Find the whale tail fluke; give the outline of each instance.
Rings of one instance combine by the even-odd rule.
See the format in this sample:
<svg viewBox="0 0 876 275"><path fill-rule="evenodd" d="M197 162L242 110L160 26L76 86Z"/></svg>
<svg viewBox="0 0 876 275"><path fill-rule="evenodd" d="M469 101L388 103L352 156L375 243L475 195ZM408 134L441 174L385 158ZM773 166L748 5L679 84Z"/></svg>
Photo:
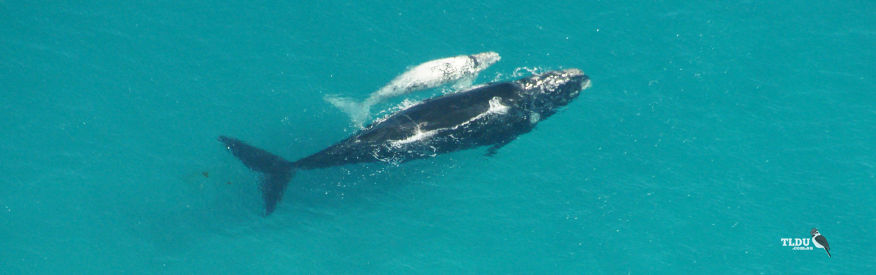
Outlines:
<svg viewBox="0 0 876 275"><path fill-rule="evenodd" d="M287 185L294 175L295 169L295 164L280 157L263 150L247 144L237 139L224 136L221 136L217 139L224 144L228 150L246 166L252 170L263 173L263 177L260 186L265 203L266 211L265 216L270 215L275 209L282 196Z"/></svg>
<svg viewBox="0 0 876 275"><path fill-rule="evenodd" d="M371 104L368 104L368 102L358 102L350 98L329 95L324 97L326 101L327 101L350 116L351 121L358 126L362 126L368 118L370 112Z"/></svg>

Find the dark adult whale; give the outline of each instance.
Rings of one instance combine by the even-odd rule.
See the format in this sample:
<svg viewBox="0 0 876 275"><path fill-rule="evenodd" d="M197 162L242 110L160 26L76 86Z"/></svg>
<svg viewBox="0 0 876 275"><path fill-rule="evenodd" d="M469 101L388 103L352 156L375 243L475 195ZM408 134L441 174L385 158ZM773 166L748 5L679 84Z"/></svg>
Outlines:
<svg viewBox="0 0 876 275"><path fill-rule="evenodd" d="M262 195L266 205L266 216L274 211L287 185L297 169L313 169L365 162L384 161L401 162L435 156L439 154L489 145L487 154L491 155L520 135L531 131L538 122L557 112L558 108L566 105L578 96L581 91L590 85L589 78L576 68L557 71L553 71L509 82L494 83L430 99L395 113L383 120L375 122L353 135L319 152L292 162L236 139L224 136L218 137L230 152L251 169L264 174L261 184Z"/></svg>

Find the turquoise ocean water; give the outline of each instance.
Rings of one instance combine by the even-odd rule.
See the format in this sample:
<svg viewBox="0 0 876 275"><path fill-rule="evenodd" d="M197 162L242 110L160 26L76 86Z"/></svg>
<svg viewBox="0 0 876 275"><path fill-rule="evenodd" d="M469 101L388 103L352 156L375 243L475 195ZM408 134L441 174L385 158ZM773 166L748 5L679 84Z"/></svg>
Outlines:
<svg viewBox="0 0 876 275"><path fill-rule="evenodd" d="M61 2L0 1L0 274L107 273L225 274L264 273L664 273L671 272L863 274L876 267L876 78L876 5L871 1L749 1L714 3L695 1L436 1L368 3L357 1L229 1L225 2L125 1ZM569 106L488 158L481 148L398 165L368 164L298 172L275 214L265 218L255 175L215 141L220 134L237 137L290 159L303 158L353 133L347 117L322 99L330 93L364 98L412 65L438 58L485 51L498 51L504 58L481 74L477 83L514 79L534 70L580 68L591 77L593 86ZM817 226L830 242L834 259L821 250L799 251L783 245L781 238L808 238L810 229ZM441 93L434 90L412 95L415 100ZM378 109L390 110L401 98Z"/></svg>

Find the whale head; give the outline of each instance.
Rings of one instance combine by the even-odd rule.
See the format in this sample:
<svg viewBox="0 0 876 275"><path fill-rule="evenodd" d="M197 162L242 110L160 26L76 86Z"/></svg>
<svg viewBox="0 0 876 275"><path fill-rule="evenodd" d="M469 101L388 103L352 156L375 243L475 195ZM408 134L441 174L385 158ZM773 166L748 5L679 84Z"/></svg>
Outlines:
<svg viewBox="0 0 876 275"><path fill-rule="evenodd" d="M472 55L468 56L475 61L475 66L474 71L481 71L494 64L500 60L501 58L498 53L490 51L491 52L485 52Z"/></svg>
<svg viewBox="0 0 876 275"><path fill-rule="evenodd" d="M558 108L566 105L578 96L580 92L590 86L590 81L588 76L578 69L566 69L564 70L552 71L537 75L521 79L517 81L522 89L521 93L526 102L524 106L531 111L537 113L543 118L555 113Z"/></svg>

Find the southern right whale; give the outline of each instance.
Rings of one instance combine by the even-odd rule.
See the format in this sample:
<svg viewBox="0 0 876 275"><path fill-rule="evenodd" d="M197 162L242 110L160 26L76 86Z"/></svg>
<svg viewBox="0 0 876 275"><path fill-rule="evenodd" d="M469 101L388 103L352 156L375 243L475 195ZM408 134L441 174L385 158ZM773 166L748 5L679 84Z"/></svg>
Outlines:
<svg viewBox="0 0 876 275"><path fill-rule="evenodd" d="M293 162L230 137L220 136L219 141L248 168L264 174L260 186L268 215L274 211L288 183L297 169L314 169L365 162L388 161L400 163L411 160L431 157L444 153L484 146L489 146L487 155L495 154L496 150L512 141L520 135L532 131L537 123L557 112L559 108L568 104L590 85L589 78L576 68L557 71L552 71L508 82L494 83L429 99L403 110L398 111L385 119L375 122L349 137L321 151Z"/></svg>
<svg viewBox="0 0 876 275"><path fill-rule="evenodd" d="M390 98L420 90L425 90L456 82L460 88L470 86L480 72L500 60L499 54L495 52L484 52L472 55L463 55L433 60L418 65L399 75L382 88L370 94L368 98L361 102L348 98L331 95L325 97L326 100L349 115L351 119L357 126L361 126L368 117L372 106Z"/></svg>

